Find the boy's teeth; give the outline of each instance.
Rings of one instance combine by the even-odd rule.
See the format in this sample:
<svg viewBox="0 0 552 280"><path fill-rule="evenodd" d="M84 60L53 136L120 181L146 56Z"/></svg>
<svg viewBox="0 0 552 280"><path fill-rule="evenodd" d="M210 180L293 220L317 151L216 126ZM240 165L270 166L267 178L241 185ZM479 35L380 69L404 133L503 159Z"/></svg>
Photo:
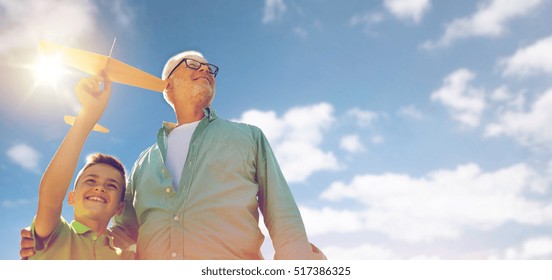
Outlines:
<svg viewBox="0 0 552 280"><path fill-rule="evenodd" d="M104 203L106 203L105 199L99 197L91 196L92 197L88 197L88 200L96 201Z"/></svg>

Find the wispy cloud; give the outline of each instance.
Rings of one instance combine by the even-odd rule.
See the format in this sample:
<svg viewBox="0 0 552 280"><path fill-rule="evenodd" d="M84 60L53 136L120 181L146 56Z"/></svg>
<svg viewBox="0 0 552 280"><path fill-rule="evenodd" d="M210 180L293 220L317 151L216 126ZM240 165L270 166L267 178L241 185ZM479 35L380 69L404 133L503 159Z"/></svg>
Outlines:
<svg viewBox="0 0 552 280"><path fill-rule="evenodd" d="M509 247L502 252L501 253L492 255L490 258L495 259L510 259L515 260L522 259L522 260L529 259L550 259L552 256L552 238L545 236L537 236L524 241L521 245L513 246Z"/></svg>
<svg viewBox="0 0 552 280"><path fill-rule="evenodd" d="M384 0L384 7L390 14L399 19L402 20L412 21L416 23L420 22L425 14L431 7L431 0ZM365 11L363 12L354 14L349 20L348 23L351 27L359 26L363 27L364 32L370 34L374 33L373 28L377 25L383 22L387 17L385 11Z"/></svg>
<svg viewBox="0 0 552 280"><path fill-rule="evenodd" d="M471 128L476 127L480 124L480 119L482 112L486 107L483 90L471 86L470 83L476 75L467 69L459 69L452 73L444 79L442 87L438 89L431 94L431 100L439 102L449 109L452 117L467 127Z"/></svg>
<svg viewBox="0 0 552 280"><path fill-rule="evenodd" d="M430 9L431 5L431 0L385 0L384 3L385 8L392 14L398 18L404 20L411 20L417 23L420 22L424 14Z"/></svg>
<svg viewBox="0 0 552 280"><path fill-rule="evenodd" d="M292 32L299 37L304 39L308 37L308 33L304 28L300 27L296 27L292 29Z"/></svg>
<svg viewBox="0 0 552 280"><path fill-rule="evenodd" d="M243 113L240 119L235 121L252 124L261 128L265 133L273 148L283 172L289 182L300 182L306 180L313 172L324 170L335 170L339 168L338 162L332 151L324 151L320 146L322 142L324 134L334 121L333 108L330 104L322 103L310 106L290 108L282 117L278 117L275 112L271 111L265 112L257 110L250 110Z"/></svg>
<svg viewBox="0 0 552 280"><path fill-rule="evenodd" d="M372 143L376 144L380 144L384 142L385 140L383 136L379 135L376 135L371 138L372 142Z"/></svg>
<svg viewBox="0 0 552 280"><path fill-rule="evenodd" d="M1 206L4 208L13 208L21 206L24 206L34 202L34 201L27 199L19 199L17 200L4 200L1 202Z"/></svg>
<svg viewBox="0 0 552 280"><path fill-rule="evenodd" d="M287 9L287 8L283 0L265 0L264 13L262 21L264 23L269 23L281 18Z"/></svg>
<svg viewBox="0 0 552 280"><path fill-rule="evenodd" d="M365 149L360 140L358 135L356 134L350 134L352 135L347 135L341 138L340 143L340 147L350 153L356 153L364 151Z"/></svg>
<svg viewBox="0 0 552 280"><path fill-rule="evenodd" d="M377 113L372 111L364 110L357 108L353 108L353 109L348 110L347 115L352 117L356 120L357 124L358 125L362 127L367 127L371 125L374 121L378 119L378 115Z"/></svg>
<svg viewBox="0 0 552 280"><path fill-rule="evenodd" d="M100 10L111 14L118 26L128 31L134 18L134 12L132 7L126 0L106 1L97 2L92 0L72 1L44 0L24 0L18 1L0 0L0 18L2 18L2 24L0 28L0 57L11 53L12 51L20 49L35 48L39 40L48 40L63 44L74 45L81 40L85 40L89 43L95 42L88 39L93 36L97 42L100 33L97 22Z"/></svg>
<svg viewBox="0 0 552 280"><path fill-rule="evenodd" d="M6 153L11 160L15 163L27 170L37 173L39 173L39 164L40 154L33 148L25 144L17 144L8 149Z"/></svg>
<svg viewBox="0 0 552 280"><path fill-rule="evenodd" d="M130 4L125 0L115 0L107 1L103 0L105 6L109 7L108 11L111 12L119 25L126 28L130 27L135 17L134 12Z"/></svg>
<svg viewBox="0 0 552 280"><path fill-rule="evenodd" d="M96 27L95 22L95 16L98 11L92 1L85 0L81 1L31 0L12 1L0 0L0 14L3 23L0 29L0 56L15 49L24 47L35 46L40 39L47 39L62 43L71 43L66 40L74 40L81 38L94 31Z"/></svg>
<svg viewBox="0 0 552 280"><path fill-rule="evenodd" d="M430 49L440 47L448 46L455 41L460 39L472 37L496 37L502 35L507 29L506 25L514 19L525 16L536 9L544 1L540 0L527 0L523 1L513 0L487 0L480 3L476 12L470 16L456 19L447 25L444 33L441 38L436 41L428 41L423 44L423 48Z"/></svg>
<svg viewBox="0 0 552 280"><path fill-rule="evenodd" d="M337 246L329 246L322 249L322 250L329 259L334 260L382 260L399 259L396 253L388 249L381 246L370 244L360 244L350 248L339 247Z"/></svg>
<svg viewBox="0 0 552 280"><path fill-rule="evenodd" d="M498 136L503 135L510 136L514 138L523 145L531 147L535 146L542 147L552 148L552 130L548 128L552 122L552 96L552 88L550 88L536 99L529 109L525 110L520 106L514 106L510 109L500 113L496 121L487 125L485 129L485 137Z"/></svg>
<svg viewBox="0 0 552 280"><path fill-rule="evenodd" d="M518 50L510 57L503 59L498 63L504 67L503 74L505 76L515 75L520 76L527 76L535 74L552 74L552 36L537 41L531 45Z"/></svg>
<svg viewBox="0 0 552 280"><path fill-rule="evenodd" d="M514 165L485 173L477 164L469 163L450 170L444 169L431 172L425 176L416 178L403 174L387 173L379 175L371 174L355 176L349 183L335 182L321 194L321 198L331 202L361 203L366 208L353 211L333 209L328 206L322 209L302 209L306 227L315 235L336 232L348 232L373 231L387 234L390 238L413 243L428 242L440 239L454 240L460 238L466 231L477 230L492 230L509 221L527 225L548 225L552 216L552 204L528 198L525 194L537 194L549 184L547 177L540 174L524 163Z"/></svg>
<svg viewBox="0 0 552 280"><path fill-rule="evenodd" d="M356 232L365 228L363 217L358 212L350 210L344 209L343 210L333 209L329 207L325 207L321 209L317 209L306 207L300 207L300 211L303 217L304 223L309 235L312 236L329 233L330 232L343 233Z"/></svg>
<svg viewBox="0 0 552 280"><path fill-rule="evenodd" d="M349 26L353 27L356 26L360 26L364 27L364 31L367 33L371 33L372 31L373 26L374 26L381 22L385 19L384 15L380 12L363 12L365 13L353 15L349 20Z"/></svg>
<svg viewBox="0 0 552 280"><path fill-rule="evenodd" d="M413 105L409 105L407 106L401 107L398 112L398 114L407 118L415 120L420 120L424 119L424 114L418 109Z"/></svg>

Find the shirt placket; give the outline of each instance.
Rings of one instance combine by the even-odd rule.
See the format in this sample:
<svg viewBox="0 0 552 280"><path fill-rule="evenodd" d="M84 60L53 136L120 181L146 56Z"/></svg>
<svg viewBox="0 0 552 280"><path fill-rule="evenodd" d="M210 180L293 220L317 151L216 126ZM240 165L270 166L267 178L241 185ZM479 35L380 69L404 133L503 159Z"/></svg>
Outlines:
<svg viewBox="0 0 552 280"><path fill-rule="evenodd" d="M164 128L158 135L158 144L160 155L161 167L160 171L163 175L159 183L163 186L167 197L166 199L171 202L167 206L167 211L170 216L169 218L171 222L169 223L168 227L170 235L168 258L176 259L181 258L181 254L182 248L181 243L178 239L180 229L179 222L181 217L177 214L179 202L175 187L172 184L172 178L166 166L168 135L169 128L166 124Z"/></svg>
<svg viewBox="0 0 552 280"><path fill-rule="evenodd" d="M198 144L204 133L204 128L207 123L207 117L199 123L195 130L190 141L188 155L184 165L179 187L178 188L177 203L174 204L171 225L171 247L172 251L170 257L174 259L182 259L186 257L184 239L182 238L185 226L185 219L184 221L185 210L187 206L187 201L193 181L193 177L198 150Z"/></svg>

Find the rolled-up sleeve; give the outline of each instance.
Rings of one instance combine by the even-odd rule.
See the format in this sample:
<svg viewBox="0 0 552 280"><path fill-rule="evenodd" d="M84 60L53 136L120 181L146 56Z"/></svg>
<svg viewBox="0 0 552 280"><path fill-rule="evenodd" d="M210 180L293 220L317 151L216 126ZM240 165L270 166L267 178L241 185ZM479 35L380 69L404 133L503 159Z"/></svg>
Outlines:
<svg viewBox="0 0 552 280"><path fill-rule="evenodd" d="M257 180L259 187L259 207L264 217L264 221L272 240L275 252L274 259L316 259L314 260L326 259L323 253L315 246L309 243L300 212L287 183L279 166L268 141L263 133L259 132L257 143Z"/></svg>

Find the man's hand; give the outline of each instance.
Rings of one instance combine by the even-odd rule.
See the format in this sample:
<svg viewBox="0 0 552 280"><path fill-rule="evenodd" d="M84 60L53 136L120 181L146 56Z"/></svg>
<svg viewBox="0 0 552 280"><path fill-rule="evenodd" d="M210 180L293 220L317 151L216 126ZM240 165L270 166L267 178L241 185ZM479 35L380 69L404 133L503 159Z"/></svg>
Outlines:
<svg viewBox="0 0 552 280"><path fill-rule="evenodd" d="M96 124L100 118L108 103L111 91L111 81L104 70L99 77L99 75L81 79L78 83L75 89L76 95L79 101L83 105L80 115L84 115L88 119ZM100 87L103 80L103 91Z"/></svg>
<svg viewBox="0 0 552 280"><path fill-rule="evenodd" d="M31 232L29 227L28 227L21 230L21 244L20 255L23 261L29 259L27 258L34 255L35 254L34 247L34 240Z"/></svg>

